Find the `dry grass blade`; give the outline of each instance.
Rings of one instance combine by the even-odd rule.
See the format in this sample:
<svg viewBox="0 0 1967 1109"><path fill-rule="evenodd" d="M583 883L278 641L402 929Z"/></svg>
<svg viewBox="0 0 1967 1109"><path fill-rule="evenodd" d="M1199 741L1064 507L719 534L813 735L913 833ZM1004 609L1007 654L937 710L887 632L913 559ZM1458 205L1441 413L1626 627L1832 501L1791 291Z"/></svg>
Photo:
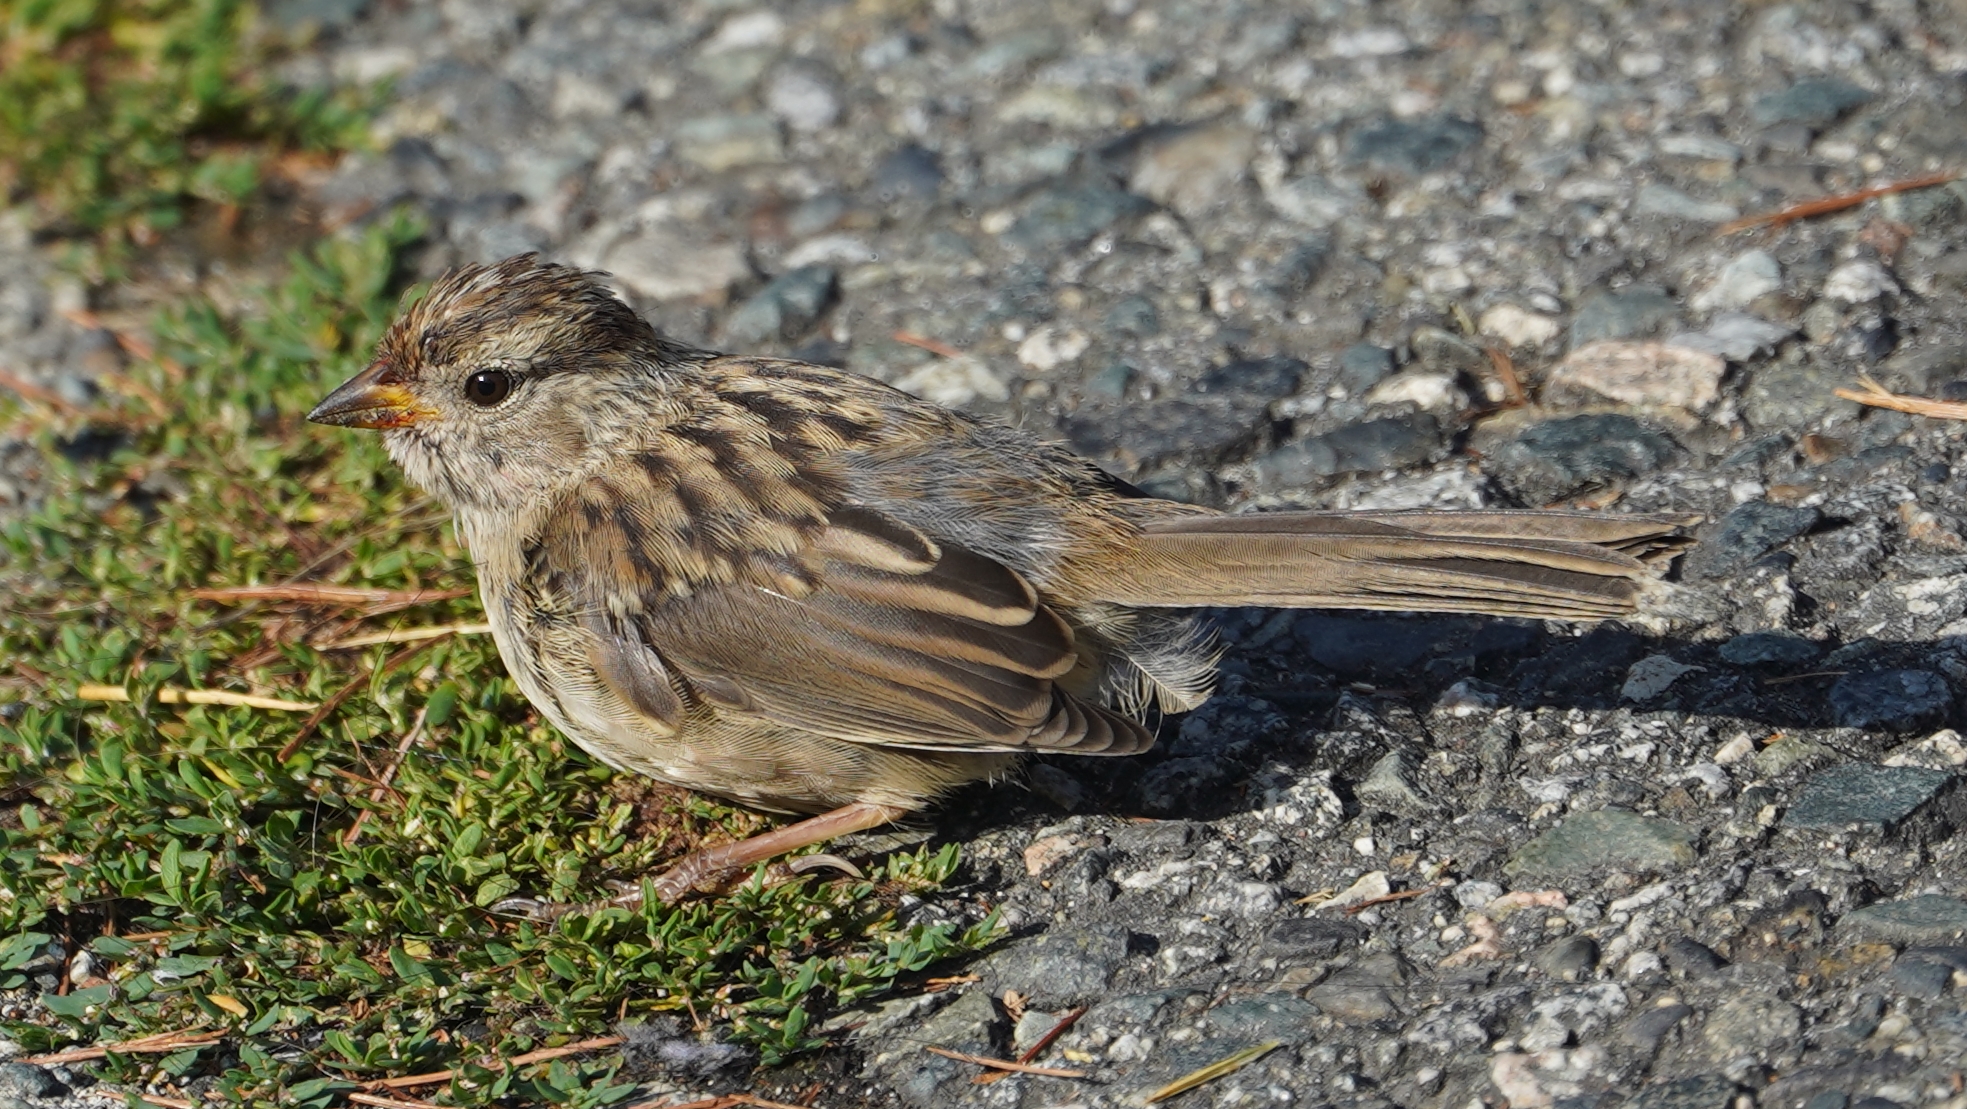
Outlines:
<svg viewBox="0 0 1967 1109"><path fill-rule="evenodd" d="M922 349L946 359L962 358L962 351L940 341L904 330L897 330L890 335L893 341Z"/></svg>
<svg viewBox="0 0 1967 1109"><path fill-rule="evenodd" d="M457 598L473 592L469 588L392 590L319 584L297 583L291 584L209 588L194 589L191 595L199 599L223 603L280 602L351 607L404 606Z"/></svg>
<svg viewBox="0 0 1967 1109"><path fill-rule="evenodd" d="M1444 881L1408 890L1396 891L1361 901L1346 907L1342 910L1346 915L1354 915L1370 907L1419 897L1431 892L1454 885L1453 881Z"/></svg>
<svg viewBox="0 0 1967 1109"><path fill-rule="evenodd" d="M138 1096L143 1103L159 1106L165 1109L195 1109L196 1103L188 1099L173 1098L155 1094L142 1094Z"/></svg>
<svg viewBox="0 0 1967 1109"><path fill-rule="evenodd" d="M445 625L399 628L386 631L352 636L316 644L317 649L326 650L352 649L370 646L420 642L455 635L469 635L490 634L491 626L480 621Z"/></svg>
<svg viewBox="0 0 1967 1109"><path fill-rule="evenodd" d="M1040 1066L964 1053L932 1045L925 1045L922 1050L955 1060L1002 1071L1063 1078L1086 1078L1087 1072L1065 1068Z"/></svg>
<svg viewBox="0 0 1967 1109"><path fill-rule="evenodd" d="M618 1046L625 1041L622 1036L604 1036L585 1040L555 1048L543 1049L485 1065L493 1069L502 1066L516 1067ZM454 1079L456 1070L445 1070L373 1081L368 1085L373 1089L400 1089L444 1083Z"/></svg>
<svg viewBox="0 0 1967 1109"><path fill-rule="evenodd" d="M1948 171L1799 203L1776 211L1734 220L1717 228L1717 234L1725 235L1762 226L1777 226L1798 220L1846 210L1876 197L1949 183L1962 175L1959 171Z"/></svg>
<svg viewBox="0 0 1967 1109"><path fill-rule="evenodd" d="M1513 361L1505 351L1495 345L1485 345L1483 349L1504 389L1506 397L1505 408L1519 408L1528 406L1531 402L1520 376L1517 372Z"/></svg>
<svg viewBox="0 0 1967 1109"><path fill-rule="evenodd" d="M10 390L24 398L47 406L72 416L92 418L98 414L65 399L57 393L4 370L0 370L0 386Z"/></svg>
<svg viewBox="0 0 1967 1109"><path fill-rule="evenodd" d="M1079 1020L1088 1010L1088 1006L1081 1006L1069 1012L1044 1034L1029 1048L1020 1054L1015 1061L1020 1064L1029 1064ZM981 1085L994 1083L1008 1077L1009 1071L995 1071L974 1077L973 1084Z"/></svg>
<svg viewBox="0 0 1967 1109"><path fill-rule="evenodd" d="M375 670L346 684L318 706L293 737L280 750L276 757L278 761L284 762L292 757L325 719L358 689L366 686L378 676L387 674L423 649L423 643L413 643L390 656Z"/></svg>
<svg viewBox="0 0 1967 1109"><path fill-rule="evenodd" d="M1228 1075L1255 1061L1282 1045L1282 1041L1270 1041L1235 1053L1223 1059L1191 1072L1156 1090L1145 1100L1150 1104L1171 1098L1203 1084Z"/></svg>
<svg viewBox="0 0 1967 1109"><path fill-rule="evenodd" d="M1935 400L1892 393L1868 375L1859 378L1860 390L1841 388L1834 391L1836 396L1865 405L1942 419L1967 420L1967 403Z"/></svg>
<svg viewBox="0 0 1967 1109"><path fill-rule="evenodd" d="M254 708L272 711L311 712L320 708L317 704L218 690L187 690L162 687L155 692L156 701L168 704L205 704ZM86 684L78 686L75 696L81 700L116 702L128 702L132 699L127 690L119 686Z"/></svg>
<svg viewBox="0 0 1967 1109"><path fill-rule="evenodd" d="M159 1034L115 1043L99 1044L41 1055L21 1057L18 1062L47 1066L102 1059L112 1052L120 1054L148 1054L165 1053L216 1045L221 1040L207 1034L203 1027Z"/></svg>

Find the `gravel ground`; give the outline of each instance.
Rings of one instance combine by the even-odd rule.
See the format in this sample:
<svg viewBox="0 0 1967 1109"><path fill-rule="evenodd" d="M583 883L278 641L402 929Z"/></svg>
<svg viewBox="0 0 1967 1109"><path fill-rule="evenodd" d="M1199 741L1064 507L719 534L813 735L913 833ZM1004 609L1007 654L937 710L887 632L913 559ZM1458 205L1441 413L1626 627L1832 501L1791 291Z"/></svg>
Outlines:
<svg viewBox="0 0 1967 1109"><path fill-rule="evenodd" d="M1016 937L973 967L978 983L848 1016L825 1105L1120 1106L1239 1048L1277 1043L1263 1058L1172 1105L1967 1107L1967 782L1958 688L1967 675L1967 458L1962 425L1865 409L1830 394L1865 373L1897 390L1967 401L1967 186L1933 187L1771 230L1720 234L1726 220L1967 162L1967 3L1744 4L1482 1L1029 4L997 0L806 0L786 5L289 0L278 11L322 30L294 79L396 77L378 154L350 158L311 187L332 222L353 227L407 201L432 220L425 269L530 250L613 271L632 300L685 340L842 364L939 401L1055 434L1158 494L1229 506L1379 507L1581 504L1708 513L1702 544L1654 620L1588 629L1517 622L1229 611L1223 693L1135 761L1040 763L1020 787L962 795L922 826L967 845L965 882L914 912L959 916L1001 904ZM10 226L0 226L0 360L86 399L93 335L69 332L54 308L73 300ZM1079 1006L1091 1007L1045 1056L1093 1079L1016 1077L989 1086L921 1045L1008 1056ZM0 443L0 503L31 497L35 459ZM0 1067L0 1102L35 1106L41 1071ZM1486 348L1506 352L1539 404L1514 407Z"/></svg>

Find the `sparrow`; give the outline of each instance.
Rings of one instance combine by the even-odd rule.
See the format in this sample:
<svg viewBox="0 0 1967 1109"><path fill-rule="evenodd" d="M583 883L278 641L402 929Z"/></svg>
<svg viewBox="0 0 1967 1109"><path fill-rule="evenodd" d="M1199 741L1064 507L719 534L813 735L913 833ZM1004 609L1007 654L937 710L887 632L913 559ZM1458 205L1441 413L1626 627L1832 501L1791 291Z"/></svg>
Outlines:
<svg viewBox="0 0 1967 1109"><path fill-rule="evenodd" d="M1026 753L1131 756L1154 744L1153 718L1198 707L1210 694L1218 652L1192 610L1213 606L1332 608L1594 620L1630 614L1698 516L1534 511L1228 513L1152 497L1062 447L1020 430L957 413L855 373L789 360L714 354L661 335L594 274L527 255L447 272L385 332L372 363L308 413L318 423L377 430L409 480L449 507L470 556L499 653L521 692L565 736L607 765L763 810L807 816L770 832L690 854L652 883L665 902L785 852L894 821L966 782L1004 777Z"/></svg>

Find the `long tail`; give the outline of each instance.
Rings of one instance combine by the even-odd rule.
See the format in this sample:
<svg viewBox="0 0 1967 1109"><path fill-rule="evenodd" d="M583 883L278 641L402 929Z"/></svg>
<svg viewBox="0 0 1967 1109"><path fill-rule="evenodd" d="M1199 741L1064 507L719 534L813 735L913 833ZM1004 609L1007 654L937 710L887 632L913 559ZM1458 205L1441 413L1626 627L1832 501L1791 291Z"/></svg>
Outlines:
<svg viewBox="0 0 1967 1109"><path fill-rule="evenodd" d="M1137 542L1135 558L1103 575L1097 589L1101 602L1142 607L1260 606L1468 613L1565 619L1596 619L1633 613L1655 565L1691 543L1686 531L1701 518L1685 514L1620 515L1522 511L1275 514L1183 516L1149 523Z"/></svg>

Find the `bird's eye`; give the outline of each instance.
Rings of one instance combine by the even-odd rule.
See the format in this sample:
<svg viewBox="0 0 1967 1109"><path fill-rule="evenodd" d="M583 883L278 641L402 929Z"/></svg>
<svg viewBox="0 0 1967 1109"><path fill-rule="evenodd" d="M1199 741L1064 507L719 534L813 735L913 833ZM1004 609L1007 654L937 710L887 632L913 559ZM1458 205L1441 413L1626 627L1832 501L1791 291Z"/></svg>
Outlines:
<svg viewBox="0 0 1967 1109"><path fill-rule="evenodd" d="M512 376L503 370L481 370L467 378L464 388L466 398L477 405L487 407L498 404L508 396L512 387Z"/></svg>

